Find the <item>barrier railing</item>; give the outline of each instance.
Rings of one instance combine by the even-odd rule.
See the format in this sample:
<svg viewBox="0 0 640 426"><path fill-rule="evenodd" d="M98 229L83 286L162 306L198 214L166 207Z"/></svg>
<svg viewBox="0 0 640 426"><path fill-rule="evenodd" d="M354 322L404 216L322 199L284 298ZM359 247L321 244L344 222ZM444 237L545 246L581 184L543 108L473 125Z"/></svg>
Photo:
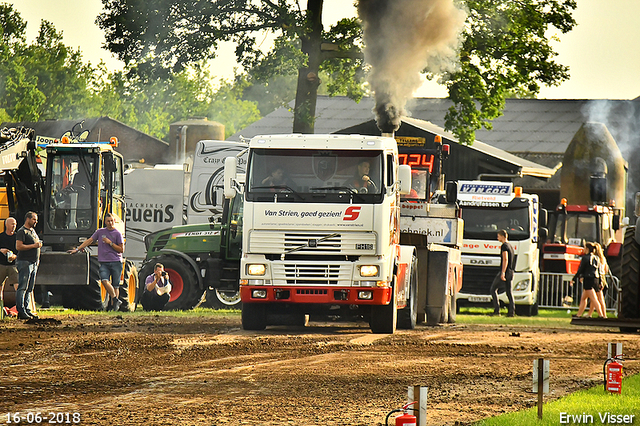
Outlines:
<svg viewBox="0 0 640 426"><path fill-rule="evenodd" d="M572 286L570 281L574 276L570 274L548 273L540 273L540 289L538 301L539 307L546 308L565 308L569 309L578 307L583 290L582 282ZM605 291L605 303L608 311L615 311L617 308L617 304L619 288L619 281L617 277L609 275L607 278L608 287Z"/></svg>

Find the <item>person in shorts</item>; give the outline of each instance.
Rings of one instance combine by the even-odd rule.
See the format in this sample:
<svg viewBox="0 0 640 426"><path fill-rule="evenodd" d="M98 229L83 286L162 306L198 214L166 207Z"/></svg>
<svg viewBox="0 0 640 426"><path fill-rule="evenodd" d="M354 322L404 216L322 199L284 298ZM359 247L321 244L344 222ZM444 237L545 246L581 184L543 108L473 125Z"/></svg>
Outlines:
<svg viewBox="0 0 640 426"><path fill-rule="evenodd" d="M12 217L8 217L5 221L4 232L0 233L0 282L2 283L0 286L0 319L4 312L4 305L3 301L5 284L10 286L14 286L14 290L17 290L18 280L18 271L15 263L17 258L16 251L16 237L15 230L17 226L17 221Z"/></svg>
<svg viewBox="0 0 640 426"><path fill-rule="evenodd" d="M115 227L115 218L113 214L107 213L104 220L105 227L95 231L93 235L86 240L78 247L69 251L69 253L74 254L96 241L98 245L98 260L100 263L100 277L104 286L111 298L109 305L108 310L118 311L122 303L119 299L120 278L122 273L123 265L122 253L124 252L124 241L121 233Z"/></svg>

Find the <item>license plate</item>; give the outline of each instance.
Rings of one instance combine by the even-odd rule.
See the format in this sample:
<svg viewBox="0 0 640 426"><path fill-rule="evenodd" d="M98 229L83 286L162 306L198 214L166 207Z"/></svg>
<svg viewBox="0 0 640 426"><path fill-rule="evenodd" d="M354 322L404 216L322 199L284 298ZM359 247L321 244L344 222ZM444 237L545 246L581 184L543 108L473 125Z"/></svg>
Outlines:
<svg viewBox="0 0 640 426"><path fill-rule="evenodd" d="M490 302L491 300L491 296L469 296L468 299L470 302L481 303Z"/></svg>

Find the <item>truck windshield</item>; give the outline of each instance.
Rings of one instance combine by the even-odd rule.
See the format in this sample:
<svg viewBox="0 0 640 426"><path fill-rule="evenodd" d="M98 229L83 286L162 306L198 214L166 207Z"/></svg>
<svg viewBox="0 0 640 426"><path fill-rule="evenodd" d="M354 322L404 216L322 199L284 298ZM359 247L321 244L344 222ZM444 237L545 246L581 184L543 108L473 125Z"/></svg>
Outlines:
<svg viewBox="0 0 640 426"><path fill-rule="evenodd" d="M384 189L381 177L383 172L382 151L294 149L253 149L250 154L247 172L247 191L246 196L248 201L269 202L277 201L284 202L307 202L311 203L340 202L377 203L381 201Z"/></svg>
<svg viewBox="0 0 640 426"><path fill-rule="evenodd" d="M587 241L600 242L596 214L569 212L565 214L556 214L550 223L550 234L551 242L556 243L562 243L566 244L570 242L579 245Z"/></svg>
<svg viewBox="0 0 640 426"><path fill-rule="evenodd" d="M96 157L90 155L58 154L48 160L50 169L49 192L49 210L47 219L50 228L55 230L74 229L85 230L92 228L94 200L96 181L95 173L96 167Z"/></svg>
<svg viewBox="0 0 640 426"><path fill-rule="evenodd" d="M528 207L507 209L503 208L495 208L464 206L462 209L462 217L464 221L464 239L472 239L497 240L497 231L503 229L507 231L509 240L518 241L529 239L530 235L529 211Z"/></svg>

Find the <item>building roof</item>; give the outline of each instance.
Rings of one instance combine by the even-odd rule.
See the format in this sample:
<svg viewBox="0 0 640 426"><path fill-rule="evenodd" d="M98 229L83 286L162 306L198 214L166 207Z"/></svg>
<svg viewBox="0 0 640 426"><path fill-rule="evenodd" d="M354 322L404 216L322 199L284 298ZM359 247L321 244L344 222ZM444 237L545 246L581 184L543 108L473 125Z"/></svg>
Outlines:
<svg viewBox="0 0 640 426"><path fill-rule="evenodd" d="M640 138L640 98L632 100L564 100L508 99L505 104L504 115L492 121L493 130L482 129L476 132L476 139L496 148L510 152L563 153L582 124L587 121L598 121L606 125L624 154L626 147L638 146ZM359 104L346 97L318 96L316 111L315 133L330 133L353 126L373 118L374 98L363 98ZM291 133L293 118L291 102L290 108L280 108L242 130L228 139L238 140L240 136L252 137L258 134L280 134ZM444 118L448 109L453 103L447 99L433 98L417 98L410 101L406 108L408 116L430 122L444 128Z"/></svg>

